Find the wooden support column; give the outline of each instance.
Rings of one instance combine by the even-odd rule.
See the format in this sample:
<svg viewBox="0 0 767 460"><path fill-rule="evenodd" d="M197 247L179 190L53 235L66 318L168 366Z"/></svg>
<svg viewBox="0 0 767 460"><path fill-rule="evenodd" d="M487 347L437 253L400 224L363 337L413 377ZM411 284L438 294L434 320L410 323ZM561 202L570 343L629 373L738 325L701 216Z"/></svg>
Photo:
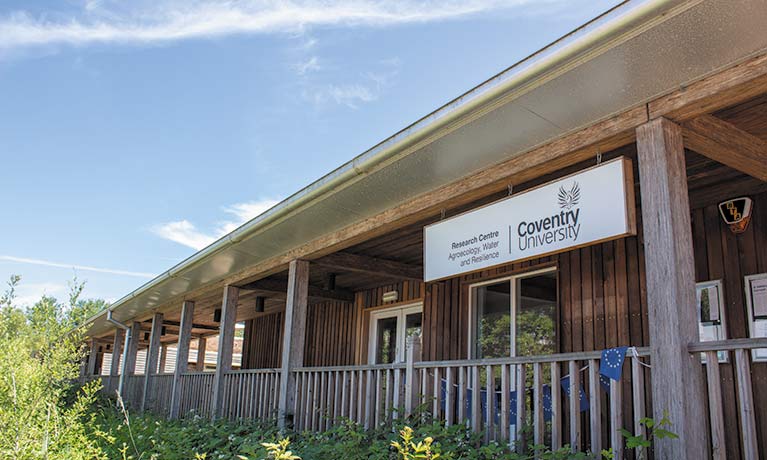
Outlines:
<svg viewBox="0 0 767 460"><path fill-rule="evenodd" d="M158 369L158 373L163 374L161 373L165 373L165 369L167 361L168 346L165 344L161 344L159 358Z"/></svg>
<svg viewBox="0 0 767 460"><path fill-rule="evenodd" d="M160 340L162 330L163 314L159 313L154 313L152 320L152 325L150 335L150 341L147 353L144 381L144 388L141 405L141 411L144 411L150 395L152 378L157 372L157 368L161 343Z"/></svg>
<svg viewBox="0 0 767 460"><path fill-rule="evenodd" d="M86 375L89 377L96 375L96 367L98 356L98 343L95 339L91 339L89 343L89 353L88 357Z"/></svg>
<svg viewBox="0 0 767 460"><path fill-rule="evenodd" d="M195 367L195 371L204 371L205 365L206 345L207 341L205 337L201 337L198 339L197 356Z"/></svg>
<svg viewBox="0 0 767 460"><path fill-rule="evenodd" d="M182 307L179 336L177 347L176 363L174 371L171 395L171 400L169 412L169 417L172 419L178 418L179 414L181 388L180 383L182 373L187 372L189 350L191 338L192 327L195 303L191 301L184 301Z"/></svg>
<svg viewBox="0 0 767 460"><path fill-rule="evenodd" d="M292 369L303 366L306 322L308 299L309 275L309 262L302 260L294 260L290 262L284 328L282 361L278 410L278 426L283 430L292 426L296 383Z"/></svg>
<svg viewBox="0 0 767 460"><path fill-rule="evenodd" d="M118 328L115 331L114 341L112 348L112 357L109 374L109 387L111 392L116 387L113 383L113 380L118 376L120 369L120 358L123 351L122 349L125 333L124 329Z"/></svg>
<svg viewBox="0 0 767 460"><path fill-rule="evenodd" d="M220 414L222 404L223 376L232 369L232 359L235 327L236 321L237 305L239 297L239 288L227 285L224 289L224 293L222 303L221 319L219 329L219 337L217 355L217 360L212 391L212 405L211 409L213 418L217 418Z"/></svg>
<svg viewBox="0 0 767 460"><path fill-rule="evenodd" d="M126 376L135 374L135 370L141 333L141 322L134 322L131 327L130 331L130 335L126 352L125 353L125 372Z"/></svg>
<svg viewBox="0 0 767 460"><path fill-rule="evenodd" d="M708 458L709 443L705 425L706 411L704 377L699 355L689 353L688 344L698 340L697 317L695 306L695 282L691 224L684 151L681 127L660 117L637 128L637 139L646 265L646 276L652 368L651 374L654 418L659 421L666 411L679 439L655 439L655 458Z"/></svg>

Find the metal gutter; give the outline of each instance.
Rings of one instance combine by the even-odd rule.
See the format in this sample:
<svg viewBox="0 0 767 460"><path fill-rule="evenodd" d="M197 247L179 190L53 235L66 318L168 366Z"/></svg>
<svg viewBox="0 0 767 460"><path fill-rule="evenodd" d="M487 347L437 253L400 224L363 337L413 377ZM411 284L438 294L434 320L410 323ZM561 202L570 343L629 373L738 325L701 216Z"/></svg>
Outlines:
<svg viewBox="0 0 767 460"><path fill-rule="evenodd" d="M665 0L625 1L624 2L490 79L390 137L277 204L272 208L236 229L115 302L110 308L110 312L170 279L182 277L183 272L203 262L211 256L286 218L300 210L371 173L410 154L421 144L437 138L473 120L526 91L566 72L586 60L615 46L628 36L639 34L657 22L665 20L673 10L686 10L701 1ZM101 312L84 323L90 324L106 312Z"/></svg>

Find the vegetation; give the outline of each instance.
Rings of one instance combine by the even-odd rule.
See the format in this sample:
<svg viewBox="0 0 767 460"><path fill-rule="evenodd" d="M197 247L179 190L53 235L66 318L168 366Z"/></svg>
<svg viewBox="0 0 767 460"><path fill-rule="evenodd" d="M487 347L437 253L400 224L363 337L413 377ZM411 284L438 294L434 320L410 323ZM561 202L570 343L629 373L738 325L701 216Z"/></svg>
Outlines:
<svg viewBox="0 0 767 460"><path fill-rule="evenodd" d="M90 410L96 398L97 383L80 389L71 383L78 377L80 359L82 358L81 337L69 331L84 320L94 309L103 307L103 302L83 301L80 297L84 285L75 279L70 286L70 295L67 303L61 303L52 297L44 296L32 306L23 309L15 305L16 290L21 278L13 275L8 283L7 289L0 299L0 458L19 459L85 459L100 458L100 448L86 428L92 417Z"/></svg>

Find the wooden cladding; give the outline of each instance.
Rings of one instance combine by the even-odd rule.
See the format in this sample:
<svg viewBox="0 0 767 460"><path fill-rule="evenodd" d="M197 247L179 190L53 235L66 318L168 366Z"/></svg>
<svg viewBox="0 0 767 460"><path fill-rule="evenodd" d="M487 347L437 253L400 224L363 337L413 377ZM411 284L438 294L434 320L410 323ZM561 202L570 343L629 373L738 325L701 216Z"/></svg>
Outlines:
<svg viewBox="0 0 767 460"><path fill-rule="evenodd" d="M308 306L306 338L304 357L304 365L309 366L348 365L354 364L355 354L355 339L357 335L357 323L359 312L354 303L336 301L313 304Z"/></svg>
<svg viewBox="0 0 767 460"><path fill-rule="evenodd" d="M271 313L273 314L262 315L250 320L246 321L244 332L243 352L241 369L278 368L281 364L281 358L284 316L283 312Z"/></svg>

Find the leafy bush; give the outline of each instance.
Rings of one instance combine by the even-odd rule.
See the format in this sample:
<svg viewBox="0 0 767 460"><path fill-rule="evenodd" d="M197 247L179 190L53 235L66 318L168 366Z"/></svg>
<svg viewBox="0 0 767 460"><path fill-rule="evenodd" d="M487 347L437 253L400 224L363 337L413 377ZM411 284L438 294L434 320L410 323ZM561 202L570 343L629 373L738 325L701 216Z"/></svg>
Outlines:
<svg viewBox="0 0 767 460"><path fill-rule="evenodd" d="M68 332L74 324L72 313L79 318L84 314L78 299L83 285L75 281L69 305L61 304L53 298L45 296L29 308L23 309L14 305L15 293L20 277L12 276L4 295L0 296L0 458L24 460L41 458L50 459L95 459L106 458L100 450L98 441L89 435L102 436L97 431L85 429L93 416L90 410L101 384L94 382L80 389L74 382L79 374L79 363L83 353L80 335Z"/></svg>

